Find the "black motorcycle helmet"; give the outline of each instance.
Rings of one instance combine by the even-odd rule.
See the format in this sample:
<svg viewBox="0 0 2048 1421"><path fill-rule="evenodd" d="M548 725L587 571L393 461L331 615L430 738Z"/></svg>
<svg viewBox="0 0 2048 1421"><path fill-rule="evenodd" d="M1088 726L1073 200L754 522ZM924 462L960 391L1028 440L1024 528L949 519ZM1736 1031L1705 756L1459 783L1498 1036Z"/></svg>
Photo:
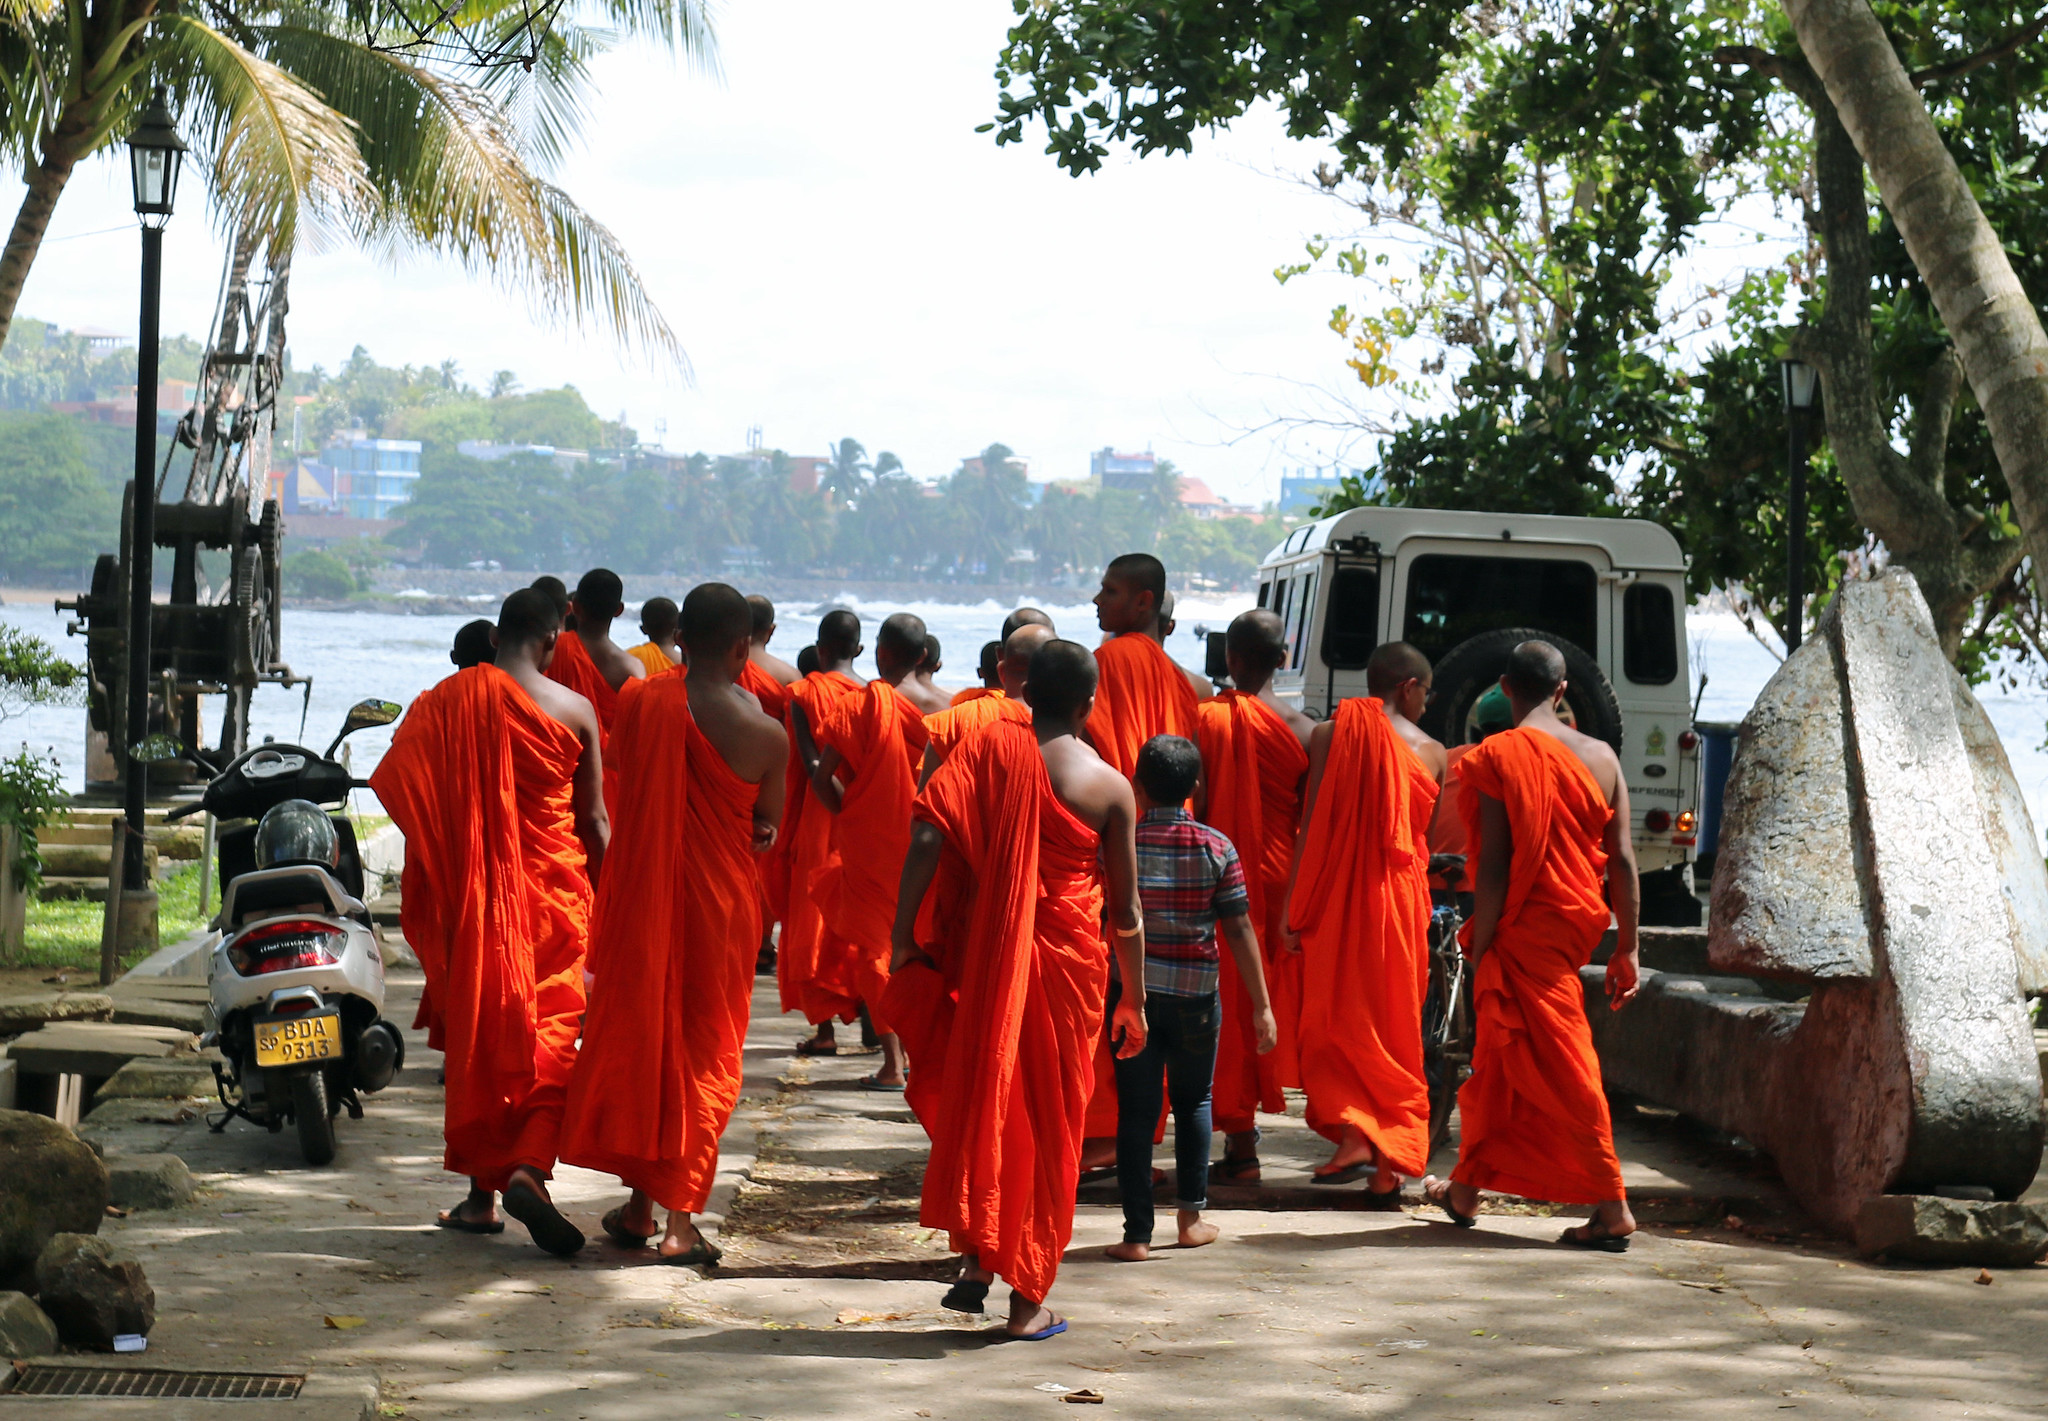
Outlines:
<svg viewBox="0 0 2048 1421"><path fill-rule="evenodd" d="M291 799L279 803L264 813L257 826L254 844L254 854L258 867L265 868L315 863L329 869L338 868L340 861L340 842L334 826L327 813L317 805L304 799Z"/></svg>

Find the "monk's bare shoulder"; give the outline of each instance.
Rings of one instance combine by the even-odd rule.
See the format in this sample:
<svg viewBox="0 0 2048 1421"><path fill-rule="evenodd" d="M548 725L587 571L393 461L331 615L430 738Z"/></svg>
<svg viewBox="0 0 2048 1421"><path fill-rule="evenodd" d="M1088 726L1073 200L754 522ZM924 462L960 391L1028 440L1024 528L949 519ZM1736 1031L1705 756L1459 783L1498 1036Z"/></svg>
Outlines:
<svg viewBox="0 0 2048 1421"><path fill-rule="evenodd" d="M1300 741L1304 749L1308 748L1317 724L1297 708L1273 696L1268 692L1261 692L1258 699L1279 716L1283 723L1291 729Z"/></svg>
<svg viewBox="0 0 2048 1421"><path fill-rule="evenodd" d="M1101 830L1118 805L1135 806L1129 782L1103 760L1094 748L1072 736L1064 736L1040 745L1054 794L1066 807L1091 828Z"/></svg>
<svg viewBox="0 0 2048 1421"><path fill-rule="evenodd" d="M594 645L589 639L584 639L584 645L594 664L615 691L628 680L646 678L647 672L646 665L607 637L601 637Z"/></svg>
<svg viewBox="0 0 2048 1421"><path fill-rule="evenodd" d="M691 713L701 731L737 776L751 783L759 783L777 765L786 761L789 740L781 724L761 711L757 697L734 683L719 686L692 686L690 701Z"/></svg>
<svg viewBox="0 0 2048 1421"><path fill-rule="evenodd" d="M1587 735L1561 723L1535 727L1553 736L1585 764L1608 801L1613 802L1622 779L1619 757L1605 741Z"/></svg>
<svg viewBox="0 0 2048 1421"><path fill-rule="evenodd" d="M1176 669L1180 670L1187 680L1198 701L1212 699L1215 695L1214 684L1206 677L1175 662Z"/></svg>
<svg viewBox="0 0 2048 1421"><path fill-rule="evenodd" d="M588 744L596 744L600 738L599 725L594 708L586 697L542 675L527 676L515 674L515 679L545 713L574 731Z"/></svg>
<svg viewBox="0 0 2048 1421"><path fill-rule="evenodd" d="M1411 721L1399 716L1392 716L1390 720L1398 734L1436 779L1441 783L1448 771L1448 757L1443 746Z"/></svg>
<svg viewBox="0 0 2048 1421"><path fill-rule="evenodd" d="M763 650L757 649L749 655L754 663L784 686L793 685L802 679L802 673L792 664Z"/></svg>

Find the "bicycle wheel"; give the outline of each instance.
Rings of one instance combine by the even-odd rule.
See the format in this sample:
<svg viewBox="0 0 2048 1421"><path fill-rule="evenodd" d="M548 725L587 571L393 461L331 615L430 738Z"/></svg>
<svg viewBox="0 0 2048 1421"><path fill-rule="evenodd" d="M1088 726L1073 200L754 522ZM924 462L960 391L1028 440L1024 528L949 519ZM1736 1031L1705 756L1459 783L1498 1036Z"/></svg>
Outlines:
<svg viewBox="0 0 2048 1421"><path fill-rule="evenodd" d="M1469 1069L1469 978L1456 939L1458 919L1455 907L1443 906L1433 913L1430 930L1430 975L1423 1016L1424 1036L1423 1065L1430 1106L1429 1146L1432 1156L1447 1138L1458 1091Z"/></svg>

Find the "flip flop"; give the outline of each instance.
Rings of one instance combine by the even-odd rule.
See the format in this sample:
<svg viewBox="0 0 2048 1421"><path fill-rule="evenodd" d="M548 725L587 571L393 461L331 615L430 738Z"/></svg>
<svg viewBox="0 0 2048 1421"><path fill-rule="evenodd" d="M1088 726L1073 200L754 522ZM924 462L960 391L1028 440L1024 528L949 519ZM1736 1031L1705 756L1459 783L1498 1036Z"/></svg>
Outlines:
<svg viewBox="0 0 2048 1421"><path fill-rule="evenodd" d="M1424 1183L1425 1199L1440 1208L1458 1228L1475 1228L1477 1221L1476 1212L1472 1214L1461 1213L1449 1203L1449 1181L1436 1181L1435 1176L1426 1176ZM1429 1193L1429 1184L1433 1182L1443 1182L1445 1186L1444 1191L1440 1196L1434 1196Z"/></svg>
<svg viewBox="0 0 2048 1421"><path fill-rule="evenodd" d="M504 1210L527 1227L536 1245L559 1257L570 1257L582 1249L586 1241L584 1234L565 1218L553 1203L538 1191L521 1182L513 1182L501 1194Z"/></svg>
<svg viewBox="0 0 2048 1421"><path fill-rule="evenodd" d="M660 1262L666 1265L681 1266L715 1266L722 1258L722 1250L703 1237L700 1232L697 1243L680 1254L660 1256Z"/></svg>
<svg viewBox="0 0 2048 1421"><path fill-rule="evenodd" d="M1339 1185L1353 1182L1376 1172L1376 1165L1370 1161L1364 1161L1345 1166L1339 1169L1325 1173L1312 1173L1310 1183L1322 1185Z"/></svg>
<svg viewBox="0 0 2048 1421"><path fill-rule="evenodd" d="M1209 1179L1212 1184L1232 1184L1253 1185L1262 1182L1260 1159L1254 1155L1243 1157L1228 1157L1212 1162L1209 1172Z"/></svg>
<svg viewBox="0 0 2048 1421"><path fill-rule="evenodd" d="M838 1050L836 1042L823 1045L816 1043L815 1038L804 1038L794 1045L794 1054L801 1056L837 1056Z"/></svg>
<svg viewBox="0 0 2048 1421"><path fill-rule="evenodd" d="M659 1233L658 1229L642 1234L625 1229L622 1222L623 1206L612 1209L601 1218L601 1228L610 1240L622 1247L630 1249L642 1249Z"/></svg>
<svg viewBox="0 0 2048 1421"><path fill-rule="evenodd" d="M480 1221L461 1218L458 1213L461 1204L444 1214L437 1215L436 1222L437 1227L460 1233L475 1235L495 1235L503 1233L505 1226L502 1220Z"/></svg>
<svg viewBox="0 0 2048 1421"><path fill-rule="evenodd" d="M956 1281L941 1300L940 1306L951 1311L978 1315L984 1312L984 1303L990 1287L990 1283L962 1279Z"/></svg>
<svg viewBox="0 0 2048 1421"><path fill-rule="evenodd" d="M1035 1332L1024 1334L1006 1334L1012 1340L1022 1342L1039 1342L1067 1332L1069 1324L1065 1318L1058 1318L1055 1322L1045 1328Z"/></svg>
<svg viewBox="0 0 2048 1421"><path fill-rule="evenodd" d="M1607 1231L1605 1226L1596 1222L1590 1222L1584 1225L1567 1228L1558 1240L1561 1244L1578 1249L1618 1254L1627 1252L1631 1244L1632 1235L1616 1235ZM1581 1235L1581 1228L1589 1231Z"/></svg>
<svg viewBox="0 0 2048 1421"><path fill-rule="evenodd" d="M879 1072L859 1079L858 1083L863 1089L889 1093L905 1093L906 1083L884 1083L879 1080Z"/></svg>

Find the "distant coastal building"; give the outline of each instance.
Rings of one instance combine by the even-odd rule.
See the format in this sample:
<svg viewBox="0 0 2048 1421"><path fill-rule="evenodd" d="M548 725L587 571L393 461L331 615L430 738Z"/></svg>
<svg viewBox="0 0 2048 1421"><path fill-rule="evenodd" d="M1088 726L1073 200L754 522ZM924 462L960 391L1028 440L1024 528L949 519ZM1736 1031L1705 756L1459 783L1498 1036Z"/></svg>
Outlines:
<svg viewBox="0 0 2048 1421"><path fill-rule="evenodd" d="M328 444L319 459L296 459L291 469L271 476L285 512L340 515L366 521L384 521L411 499L420 475L421 442L340 436Z"/></svg>
<svg viewBox="0 0 2048 1421"><path fill-rule="evenodd" d="M1156 474L1158 459L1152 452L1132 453L1119 452L1106 446L1090 455L1090 477L1103 488L1142 492L1151 486Z"/></svg>
<svg viewBox="0 0 2048 1421"><path fill-rule="evenodd" d="M1370 490L1379 486L1378 476L1359 469L1346 469L1336 466L1325 467L1298 467L1292 474L1283 473L1278 509L1282 515L1305 516L1321 499L1340 490L1342 477L1347 473Z"/></svg>
<svg viewBox="0 0 2048 1421"><path fill-rule="evenodd" d="M120 428L133 429L136 423L137 395L134 387L111 399L88 401L54 401L48 406L52 412L73 415L86 421ZM198 391L196 381L169 379L159 382L157 396L159 425L166 421L172 424L195 403Z"/></svg>
<svg viewBox="0 0 2048 1421"><path fill-rule="evenodd" d="M1213 492L1203 480L1180 474L1178 481L1179 502L1184 511L1199 519L1210 519L1259 516L1259 509L1250 505L1229 503Z"/></svg>

